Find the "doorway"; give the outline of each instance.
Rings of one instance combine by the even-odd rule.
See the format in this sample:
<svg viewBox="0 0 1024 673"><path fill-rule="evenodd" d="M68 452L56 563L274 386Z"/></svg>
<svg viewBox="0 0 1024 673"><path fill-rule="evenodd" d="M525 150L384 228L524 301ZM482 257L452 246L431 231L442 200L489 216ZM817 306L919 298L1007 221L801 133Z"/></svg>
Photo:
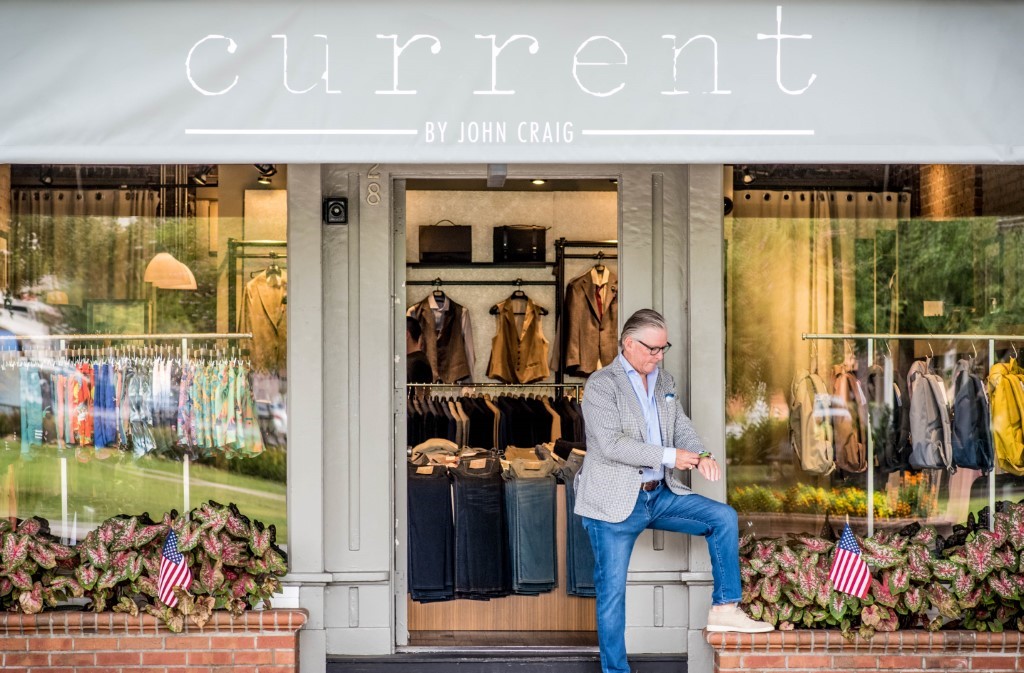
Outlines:
<svg viewBox="0 0 1024 673"><path fill-rule="evenodd" d="M400 650L537 648L597 648L594 602L580 587L566 561L571 531L564 483L555 479L553 523L556 585L539 592L511 589L482 601L465 598L473 588L452 581L452 593L412 597L419 587L416 521L425 501L409 490L410 469L413 447L439 435L463 448L483 449L508 479L507 442L524 451L529 438L549 447L563 425L555 412L548 433L503 435L490 429L495 417L466 414L470 429L451 423L452 437L435 422L424 422L424 398L438 411L439 403L504 398L554 402L565 397L578 402L586 374L600 363L581 365L567 354L564 330L559 329L568 309L565 302L567 285L589 273L604 283L591 304L601 313L611 307L617 293L617 259L621 216L618 179L614 176L508 179L501 187L489 186L486 178L423 176L392 180L393 210L396 354L406 353L405 320L410 308L456 306L465 314L456 322L469 336L455 343L460 368L433 372L433 386L408 385L405 357L395 358L395 506L397 541L395 563L396 643ZM529 327L539 337L541 353L531 356L538 367L503 370L493 349L506 347L496 337L504 309L519 336ZM460 540L456 478L450 478L452 533ZM435 334L430 363L437 368L438 352L452 347L450 327L440 345ZM516 226L514 247L527 236L528 244L509 253L505 227ZM504 511L491 522L508 536ZM457 558L466 551L464 546L452 552Z"/></svg>

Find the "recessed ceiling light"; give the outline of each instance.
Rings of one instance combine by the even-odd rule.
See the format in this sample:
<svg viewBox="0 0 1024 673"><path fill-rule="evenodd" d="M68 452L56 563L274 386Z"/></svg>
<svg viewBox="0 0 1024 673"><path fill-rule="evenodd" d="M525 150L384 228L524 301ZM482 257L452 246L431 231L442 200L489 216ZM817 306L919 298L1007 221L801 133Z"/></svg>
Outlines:
<svg viewBox="0 0 1024 673"><path fill-rule="evenodd" d="M546 183L546 180L542 179L534 179L533 181L532 179L532 184L537 185L542 185Z"/></svg>

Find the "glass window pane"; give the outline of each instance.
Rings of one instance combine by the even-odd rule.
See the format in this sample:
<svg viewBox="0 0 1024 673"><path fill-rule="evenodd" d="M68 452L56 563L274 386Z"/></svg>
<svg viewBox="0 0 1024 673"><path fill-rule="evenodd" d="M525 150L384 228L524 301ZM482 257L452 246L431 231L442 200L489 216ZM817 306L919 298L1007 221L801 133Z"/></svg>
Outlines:
<svg viewBox="0 0 1024 673"><path fill-rule="evenodd" d="M908 413L931 395L951 413L959 390L968 391L966 373L973 374L980 389L986 386L992 364L1015 358L1013 340L995 340L991 359L988 341L950 340L943 335L1024 334L1024 301L1020 286L1024 228L1024 168L1012 166L761 166L730 167L726 173L726 193L734 205L724 224L726 258L728 491L730 503L765 534L819 530L827 511L835 522L849 515L854 526L866 527L868 470L873 470L875 527L898 527L912 521L928 521L947 531L988 504L988 482L974 456L983 425L965 427L971 409L960 409L947 435L949 451L915 451L925 431L910 432L914 419L939 428L939 406L931 418ZM1024 481L1009 471L996 470L997 499L1019 499ZM806 334L895 334L898 338L873 340L870 356L868 339L803 339ZM918 390L907 377L919 366L937 382L912 403ZM905 469L915 465L946 465L960 469ZM952 453L953 440L963 439L962 453ZM867 461L869 434L875 461ZM958 366L966 372L955 381Z"/></svg>
<svg viewBox="0 0 1024 673"><path fill-rule="evenodd" d="M244 514L277 527L280 541L286 539L285 489L287 342L286 174L284 167L264 165L17 165L1 167L0 257L0 350L0 491L10 495L0 502L2 514L47 517L55 534L74 541L111 515L148 512L153 518L210 500L236 503ZM252 337L225 337L230 333L246 333Z"/></svg>

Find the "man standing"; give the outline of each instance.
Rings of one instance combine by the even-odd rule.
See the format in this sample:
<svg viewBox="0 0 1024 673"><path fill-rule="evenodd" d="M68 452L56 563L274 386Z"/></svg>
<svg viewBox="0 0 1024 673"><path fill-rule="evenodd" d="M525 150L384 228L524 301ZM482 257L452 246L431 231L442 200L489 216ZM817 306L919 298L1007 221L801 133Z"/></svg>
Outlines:
<svg viewBox="0 0 1024 673"><path fill-rule="evenodd" d="M608 366L593 374L586 385L582 406L586 426L587 454L577 485L575 512L582 516L595 556L596 609L601 660L603 673L629 673L625 645L625 594L629 560L636 537L647 527L706 537L711 557L714 587L707 628L711 631L772 632L772 625L750 619L737 605L741 597L737 514L731 507L692 492L681 480L683 471L697 469L705 478L716 482L722 474L713 454L705 449L676 396L673 378L658 367L670 345L664 318L655 310L641 309L626 321L620 339L621 354Z"/></svg>

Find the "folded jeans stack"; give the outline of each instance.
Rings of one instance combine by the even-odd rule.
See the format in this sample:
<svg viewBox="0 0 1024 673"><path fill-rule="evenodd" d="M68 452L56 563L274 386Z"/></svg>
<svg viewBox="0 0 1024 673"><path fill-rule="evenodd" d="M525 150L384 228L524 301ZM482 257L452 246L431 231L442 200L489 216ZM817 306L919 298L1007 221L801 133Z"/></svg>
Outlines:
<svg viewBox="0 0 1024 673"><path fill-rule="evenodd" d="M552 591L557 585L558 575L556 545L556 462L545 450L538 459L512 458L505 473L505 505L509 538L512 591L517 594L533 595Z"/></svg>

